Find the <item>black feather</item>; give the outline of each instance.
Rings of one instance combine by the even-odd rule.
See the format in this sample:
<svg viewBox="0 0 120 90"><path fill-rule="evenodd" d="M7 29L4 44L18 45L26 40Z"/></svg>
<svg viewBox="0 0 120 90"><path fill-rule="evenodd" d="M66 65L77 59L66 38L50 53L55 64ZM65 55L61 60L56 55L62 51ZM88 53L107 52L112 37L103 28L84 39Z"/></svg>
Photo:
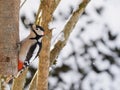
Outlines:
<svg viewBox="0 0 120 90"><path fill-rule="evenodd" d="M39 54L41 50L42 46L42 43L38 42L36 43L39 45L39 49L35 57L36 58Z"/></svg>
<svg viewBox="0 0 120 90"><path fill-rule="evenodd" d="M29 50L26 57L24 64L27 66L26 63L27 65L26 61L29 63L30 60L33 55L33 53L37 45L37 43L36 43L32 45Z"/></svg>

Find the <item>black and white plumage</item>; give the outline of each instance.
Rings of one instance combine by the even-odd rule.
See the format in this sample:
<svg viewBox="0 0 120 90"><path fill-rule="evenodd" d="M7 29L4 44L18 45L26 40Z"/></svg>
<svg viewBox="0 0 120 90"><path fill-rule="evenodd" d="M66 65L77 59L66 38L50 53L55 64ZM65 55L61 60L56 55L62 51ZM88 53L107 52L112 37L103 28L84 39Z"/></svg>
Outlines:
<svg viewBox="0 0 120 90"><path fill-rule="evenodd" d="M42 38L44 35L44 29L40 26L34 24L32 25L31 23L30 27L31 25L31 31L29 36L20 43L19 59L18 68L18 70L22 72L25 68L29 66L30 64L38 55L39 54L42 47Z"/></svg>

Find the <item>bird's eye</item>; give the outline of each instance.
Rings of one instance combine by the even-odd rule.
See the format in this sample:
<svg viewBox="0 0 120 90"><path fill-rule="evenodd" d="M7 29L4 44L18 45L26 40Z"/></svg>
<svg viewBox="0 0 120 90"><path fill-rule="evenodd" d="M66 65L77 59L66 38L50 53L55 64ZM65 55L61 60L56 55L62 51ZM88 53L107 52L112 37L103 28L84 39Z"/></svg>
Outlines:
<svg viewBox="0 0 120 90"><path fill-rule="evenodd" d="M39 30L39 28L36 28L36 30Z"/></svg>

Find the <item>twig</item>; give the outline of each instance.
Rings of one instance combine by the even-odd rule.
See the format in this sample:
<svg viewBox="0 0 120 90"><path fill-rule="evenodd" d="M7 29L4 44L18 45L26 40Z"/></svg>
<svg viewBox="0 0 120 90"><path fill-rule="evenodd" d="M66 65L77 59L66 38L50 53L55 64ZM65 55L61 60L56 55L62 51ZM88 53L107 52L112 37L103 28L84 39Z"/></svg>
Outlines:
<svg viewBox="0 0 120 90"><path fill-rule="evenodd" d="M23 0L25 1L20 5L20 8L22 8L22 7L25 3L27 0Z"/></svg>
<svg viewBox="0 0 120 90"><path fill-rule="evenodd" d="M36 90L37 88L37 80L36 82L37 77L36 77L38 72L36 70L36 72L30 83L29 88L29 90Z"/></svg>

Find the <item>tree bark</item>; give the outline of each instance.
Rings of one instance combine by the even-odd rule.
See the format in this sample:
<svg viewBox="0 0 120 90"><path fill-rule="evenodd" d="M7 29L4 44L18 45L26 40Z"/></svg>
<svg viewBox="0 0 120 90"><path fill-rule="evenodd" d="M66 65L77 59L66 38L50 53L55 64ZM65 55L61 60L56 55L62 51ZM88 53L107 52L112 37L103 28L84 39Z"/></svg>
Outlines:
<svg viewBox="0 0 120 90"><path fill-rule="evenodd" d="M54 0L42 0L41 3L40 10L42 10L42 17L41 15L42 19L42 23L41 24L42 26L45 30L45 35L42 41L43 42L42 49L40 55L40 60L38 69L37 80L37 90L48 90L48 79L49 71L50 55L50 46L51 38L52 34L50 29L49 31L48 25L51 20L53 8L54 8L54 4L55 4Z"/></svg>
<svg viewBox="0 0 120 90"><path fill-rule="evenodd" d="M18 48L17 44L19 41L19 4L20 4L19 0L0 0L0 74L5 75L15 75L17 73L18 57Z"/></svg>

